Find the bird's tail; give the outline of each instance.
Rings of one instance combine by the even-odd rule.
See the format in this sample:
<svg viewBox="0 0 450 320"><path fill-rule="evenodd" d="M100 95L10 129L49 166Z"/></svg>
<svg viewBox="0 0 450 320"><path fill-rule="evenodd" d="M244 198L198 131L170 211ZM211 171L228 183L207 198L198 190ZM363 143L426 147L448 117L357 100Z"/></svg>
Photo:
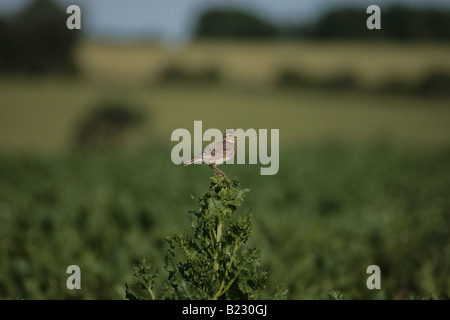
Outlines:
<svg viewBox="0 0 450 320"><path fill-rule="evenodd" d="M202 157L200 156L196 156L198 157L195 157L189 160L183 162L184 167L185 166L196 163L202 163L203 161Z"/></svg>

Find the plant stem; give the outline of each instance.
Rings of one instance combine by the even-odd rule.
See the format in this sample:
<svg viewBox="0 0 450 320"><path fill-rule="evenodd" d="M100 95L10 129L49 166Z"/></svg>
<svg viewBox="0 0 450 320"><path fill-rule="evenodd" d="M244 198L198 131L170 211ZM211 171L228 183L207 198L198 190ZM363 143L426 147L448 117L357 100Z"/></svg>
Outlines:
<svg viewBox="0 0 450 320"><path fill-rule="evenodd" d="M219 243L220 243L221 238L222 234L222 226L223 224L219 216L218 220L217 231L216 238L216 242Z"/></svg>
<svg viewBox="0 0 450 320"><path fill-rule="evenodd" d="M156 300L155 296L153 292L150 287L149 285L148 287L146 287L151 296L152 300Z"/></svg>
<svg viewBox="0 0 450 320"><path fill-rule="evenodd" d="M233 279L228 283L226 287L224 287L225 285L225 281L228 276L228 273L232 266L236 253L239 248L243 243L244 242L241 242L237 241L234 247L232 255L231 255L229 263L227 269L226 269L224 277L217 293L214 295L213 300L216 300L228 290L239 274L238 272Z"/></svg>
<svg viewBox="0 0 450 320"><path fill-rule="evenodd" d="M221 242L220 244L222 233L222 228L223 224L219 216L218 220L216 236L216 243L218 243L218 247L215 251L214 259L214 263L213 267L216 272L218 271L219 267L218 259L220 251L221 251Z"/></svg>

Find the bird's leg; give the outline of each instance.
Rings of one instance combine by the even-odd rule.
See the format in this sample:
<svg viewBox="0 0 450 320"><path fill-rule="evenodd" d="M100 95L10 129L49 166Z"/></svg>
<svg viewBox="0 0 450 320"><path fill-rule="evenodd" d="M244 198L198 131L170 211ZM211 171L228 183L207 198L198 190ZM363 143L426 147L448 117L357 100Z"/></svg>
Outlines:
<svg viewBox="0 0 450 320"><path fill-rule="evenodd" d="M229 179L226 174L219 169L217 167L215 163L213 165L216 170L214 170L223 176L221 177L224 177L228 179Z"/></svg>
<svg viewBox="0 0 450 320"><path fill-rule="evenodd" d="M221 170L216 167L215 167L214 171L220 175L220 176L224 177L225 175Z"/></svg>
<svg viewBox="0 0 450 320"><path fill-rule="evenodd" d="M219 169L218 168L213 166L213 164L210 164L209 167L215 171L213 172L219 173L217 174L222 174L220 172L215 169Z"/></svg>

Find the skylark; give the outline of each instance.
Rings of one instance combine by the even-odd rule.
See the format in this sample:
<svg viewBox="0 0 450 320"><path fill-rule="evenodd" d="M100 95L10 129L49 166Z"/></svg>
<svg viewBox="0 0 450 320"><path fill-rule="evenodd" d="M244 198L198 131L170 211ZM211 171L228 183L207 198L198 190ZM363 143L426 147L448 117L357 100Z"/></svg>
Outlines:
<svg viewBox="0 0 450 320"><path fill-rule="evenodd" d="M206 147L202 153L189 160L182 162L186 166L195 163L206 163L212 169L224 177L228 178L224 172L217 168L217 166L225 162L233 157L235 153L235 143L237 139L233 129L226 129L225 133L222 140Z"/></svg>

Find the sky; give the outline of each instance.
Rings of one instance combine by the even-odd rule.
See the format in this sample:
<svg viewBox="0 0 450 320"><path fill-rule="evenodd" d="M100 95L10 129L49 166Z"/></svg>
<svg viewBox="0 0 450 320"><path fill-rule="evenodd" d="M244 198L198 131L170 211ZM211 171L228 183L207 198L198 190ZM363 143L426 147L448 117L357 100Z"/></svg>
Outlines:
<svg viewBox="0 0 450 320"><path fill-rule="evenodd" d="M82 16L82 28L87 36L98 38L135 39L143 37L155 37L163 41L178 41L188 40L194 27L196 19L199 13L207 8L214 7L232 6L249 10L277 24L283 24L295 22L309 22L315 19L328 10L334 7L350 4L360 6L363 10L372 4L380 5L381 10L393 3L398 3L410 6L424 6L450 9L450 0L444 0L296 0L55 0L64 7L74 4L81 8ZM0 15L6 15L14 13L31 0L0 0Z"/></svg>

